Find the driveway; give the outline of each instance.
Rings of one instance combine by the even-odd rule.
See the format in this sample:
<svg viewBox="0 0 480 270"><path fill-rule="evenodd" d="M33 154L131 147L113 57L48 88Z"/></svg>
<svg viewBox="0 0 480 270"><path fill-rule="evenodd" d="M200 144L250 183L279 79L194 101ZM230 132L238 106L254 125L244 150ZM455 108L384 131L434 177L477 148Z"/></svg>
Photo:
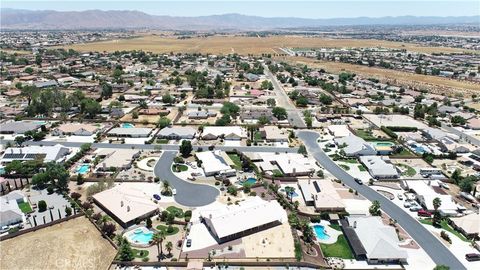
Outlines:
<svg viewBox="0 0 480 270"><path fill-rule="evenodd" d="M182 205L190 207L197 207L207 205L215 201L220 192L219 190L209 185L199 184L188 182L178 177L172 172L171 168L173 160L177 153L173 151L164 151L155 166L154 171L155 175L159 177L162 180L168 180L172 187L176 189L176 194L174 198L176 202Z"/></svg>
<svg viewBox="0 0 480 270"><path fill-rule="evenodd" d="M310 131L297 131L298 136L304 143L309 153L313 155L316 160L329 172L348 186L356 190L364 197L371 201L376 200L380 202L382 210L392 218L396 220L401 227L423 248L436 264L448 265L452 269L459 270L466 269L464 265L433 235L414 218L392 202L366 185L358 185L351 176L332 161L322 150L316 142L319 137L318 133Z"/></svg>

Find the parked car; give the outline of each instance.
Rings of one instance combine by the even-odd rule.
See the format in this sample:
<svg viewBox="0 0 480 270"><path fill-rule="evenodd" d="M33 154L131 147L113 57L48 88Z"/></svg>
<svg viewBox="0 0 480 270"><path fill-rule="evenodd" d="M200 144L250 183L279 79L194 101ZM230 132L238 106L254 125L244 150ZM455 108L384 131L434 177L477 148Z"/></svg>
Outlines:
<svg viewBox="0 0 480 270"><path fill-rule="evenodd" d="M187 239L186 243L186 247L191 247L192 241L191 239Z"/></svg>
<svg viewBox="0 0 480 270"><path fill-rule="evenodd" d="M154 194L153 197L155 200L160 200L161 199L160 195L156 194Z"/></svg>
<svg viewBox="0 0 480 270"><path fill-rule="evenodd" d="M415 203L411 205L409 209L409 210L413 212L418 212L416 211L422 210L422 207L419 205Z"/></svg>
<svg viewBox="0 0 480 270"><path fill-rule="evenodd" d="M445 189L450 189L449 185L445 183L441 182L440 181L440 186Z"/></svg>
<svg viewBox="0 0 480 270"><path fill-rule="evenodd" d="M405 208L409 208L413 205L412 204L411 202L407 200L407 202L406 200L403 205Z"/></svg>
<svg viewBox="0 0 480 270"><path fill-rule="evenodd" d="M361 185L364 183L358 178L354 178L354 181L358 183L357 184Z"/></svg>
<svg viewBox="0 0 480 270"><path fill-rule="evenodd" d="M470 254L466 254L465 257L467 261L480 261L480 254L476 253L468 253Z"/></svg>
<svg viewBox="0 0 480 270"><path fill-rule="evenodd" d="M177 192L176 189L172 189L172 194L175 195L176 195Z"/></svg>
<svg viewBox="0 0 480 270"><path fill-rule="evenodd" d="M417 212L418 216L427 217L431 217L432 215L433 214L425 210L422 209Z"/></svg>
<svg viewBox="0 0 480 270"><path fill-rule="evenodd" d="M399 200L403 200L404 198L402 194L398 194L397 197Z"/></svg>

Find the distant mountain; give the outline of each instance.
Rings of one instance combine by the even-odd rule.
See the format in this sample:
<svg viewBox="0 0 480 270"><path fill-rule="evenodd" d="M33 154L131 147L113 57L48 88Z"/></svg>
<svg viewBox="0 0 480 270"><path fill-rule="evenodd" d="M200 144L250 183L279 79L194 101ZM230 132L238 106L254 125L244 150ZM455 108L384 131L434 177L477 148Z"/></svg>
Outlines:
<svg viewBox="0 0 480 270"><path fill-rule="evenodd" d="M140 28L186 30L263 30L283 28L333 26L356 25L422 25L445 24L478 24L480 16L450 17L417 17L411 16L371 18L367 17L323 19L310 19L289 17L281 18L270 18L237 14L231 14L191 17L156 16L137 11L107 11L97 10L77 11L29 10L7 9L0 10L0 23L3 29L32 29L36 30L49 29L131 29Z"/></svg>

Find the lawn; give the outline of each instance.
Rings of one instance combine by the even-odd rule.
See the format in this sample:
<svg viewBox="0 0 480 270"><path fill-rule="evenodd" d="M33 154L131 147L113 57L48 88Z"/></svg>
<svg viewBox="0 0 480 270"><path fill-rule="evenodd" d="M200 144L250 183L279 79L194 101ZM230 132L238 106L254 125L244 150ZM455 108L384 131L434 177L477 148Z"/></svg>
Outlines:
<svg viewBox="0 0 480 270"><path fill-rule="evenodd" d="M242 162L239 155L237 154L232 153L227 155L229 156L229 157L235 165L235 169L239 170L242 169Z"/></svg>
<svg viewBox="0 0 480 270"><path fill-rule="evenodd" d="M350 167L347 165L343 164L339 164L340 167L346 171L350 170Z"/></svg>
<svg viewBox="0 0 480 270"><path fill-rule="evenodd" d="M366 169L363 164L359 164L361 165L358 165L358 169L361 171L366 171Z"/></svg>
<svg viewBox="0 0 480 270"><path fill-rule="evenodd" d="M172 167L172 171L177 172L181 172L189 170L187 169L189 168L185 165L181 164L173 164Z"/></svg>
<svg viewBox="0 0 480 270"><path fill-rule="evenodd" d="M172 225L173 231L169 232L167 231L168 227L169 226L159 225L156 228L157 230L165 233L165 235L174 235L179 232L179 228L177 227L173 226Z"/></svg>
<svg viewBox="0 0 480 270"><path fill-rule="evenodd" d="M415 175L416 173L415 169L405 164L399 164L397 165L406 169L407 170L403 172L402 175L405 176L411 177Z"/></svg>
<svg viewBox="0 0 480 270"><path fill-rule="evenodd" d="M183 210L177 207L174 206L170 206L166 208L167 211L174 214L175 216L175 217L179 218L183 218L184 217L184 213Z"/></svg>
<svg viewBox="0 0 480 270"><path fill-rule="evenodd" d="M254 140L257 141L261 141L263 140L262 137L261 133L257 131L257 132L254 133Z"/></svg>
<svg viewBox="0 0 480 270"><path fill-rule="evenodd" d="M156 143L157 142L159 144L168 144L169 140L167 139L157 139Z"/></svg>
<svg viewBox="0 0 480 270"><path fill-rule="evenodd" d="M354 257L347 241L344 235L340 235L337 240L338 241L333 244L320 244L323 254L326 257L337 257L345 259L353 259Z"/></svg>
<svg viewBox="0 0 480 270"><path fill-rule="evenodd" d="M361 138L365 140L366 141L374 141L383 140L380 138L374 137L371 131L363 129L357 129L359 130L355 130L355 135L356 135Z"/></svg>
<svg viewBox="0 0 480 270"><path fill-rule="evenodd" d="M401 152L392 154L392 155L389 156L391 157L415 157L415 154L414 154L407 149L405 148L403 148Z"/></svg>
<svg viewBox="0 0 480 270"><path fill-rule="evenodd" d="M132 250L134 257L139 258L143 258L148 257L149 253L149 251L148 250L144 250L132 249Z"/></svg>
<svg viewBox="0 0 480 270"><path fill-rule="evenodd" d="M23 203L18 203L18 205L20 209L23 213L29 213L33 211L29 203L27 202L21 202Z"/></svg>
<svg viewBox="0 0 480 270"><path fill-rule="evenodd" d="M340 161L348 163L355 164L357 163L357 159L351 158L349 159L343 159Z"/></svg>
<svg viewBox="0 0 480 270"><path fill-rule="evenodd" d="M341 231L341 226L338 224L331 224L328 226L338 231Z"/></svg>
<svg viewBox="0 0 480 270"><path fill-rule="evenodd" d="M445 230L455 235L463 241L464 241L468 242L469 240L462 234L454 229L449 225L447 220L443 219L440 223L440 227ZM433 226L433 222L431 218L427 218L429 219L419 219L420 223Z"/></svg>

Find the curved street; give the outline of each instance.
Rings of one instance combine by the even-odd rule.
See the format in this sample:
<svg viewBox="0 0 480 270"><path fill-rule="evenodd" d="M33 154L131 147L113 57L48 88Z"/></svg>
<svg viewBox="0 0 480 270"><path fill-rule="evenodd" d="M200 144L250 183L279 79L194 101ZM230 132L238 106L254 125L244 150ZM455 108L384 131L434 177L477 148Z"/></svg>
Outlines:
<svg viewBox="0 0 480 270"><path fill-rule="evenodd" d="M297 131L298 136L304 143L309 153L313 155L316 160L329 172L348 186L356 190L364 197L371 201L375 200L379 201L381 205L381 209L397 222L426 252L437 265L447 265L452 269L459 270L466 269L464 265L433 235L416 220L399 207L383 196L366 185L360 185L356 183L352 177L328 157L319 146L317 142L319 134L312 131Z"/></svg>
<svg viewBox="0 0 480 270"><path fill-rule="evenodd" d="M188 182L176 176L171 169L175 155L178 153L174 151L163 151L163 152L159 160L154 167L154 174L162 180L168 180L172 187L176 189L175 201L182 205L190 207L197 207L207 205L215 201L220 192L219 190L209 185L199 184Z"/></svg>

